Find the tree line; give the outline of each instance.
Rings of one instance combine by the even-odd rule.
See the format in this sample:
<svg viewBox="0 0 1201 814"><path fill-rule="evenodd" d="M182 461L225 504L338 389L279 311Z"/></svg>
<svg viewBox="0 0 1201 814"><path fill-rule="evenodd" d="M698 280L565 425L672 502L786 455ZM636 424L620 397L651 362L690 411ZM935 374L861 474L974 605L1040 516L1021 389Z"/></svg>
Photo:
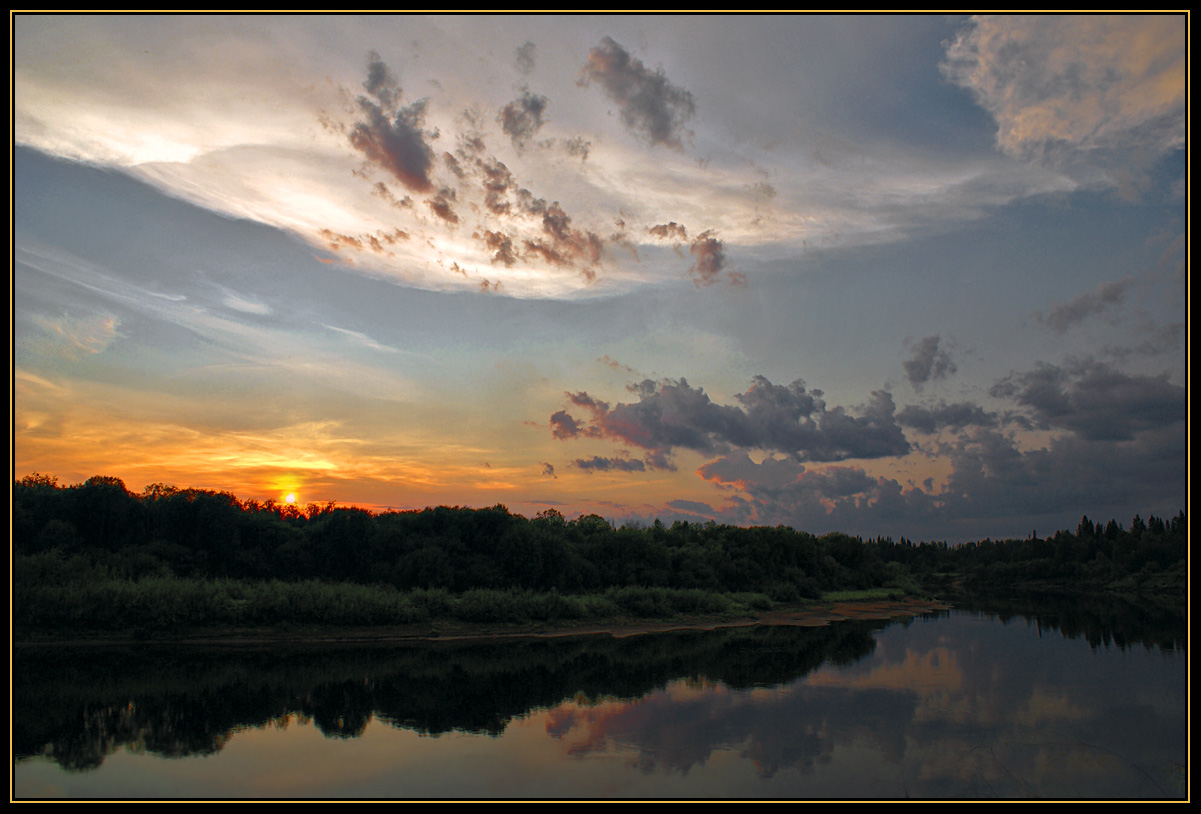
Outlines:
<svg viewBox="0 0 1201 814"><path fill-rule="evenodd" d="M1184 511L1170 519L1135 517L1127 528L1114 520L1101 525L1083 517L1075 532L1063 530L1045 538L983 540L960 545L883 537L865 539L840 533L818 536L784 526L746 528L703 521L616 527L594 513L570 520L552 508L527 519L501 505L478 509L442 506L411 511L374 512L327 503L303 508L269 501L239 500L233 493L153 484L135 495L116 477L93 477L80 484L60 486L54 477L34 474L13 483L14 568L24 581L171 578L346 583L461 593L480 589L589 594L627 586L722 592L760 592L776 602L795 602L831 591L891 587L907 589L940 575L956 574L981 583L998 584L1052 578L1100 584L1167 574L1186 577L1187 533Z"/></svg>

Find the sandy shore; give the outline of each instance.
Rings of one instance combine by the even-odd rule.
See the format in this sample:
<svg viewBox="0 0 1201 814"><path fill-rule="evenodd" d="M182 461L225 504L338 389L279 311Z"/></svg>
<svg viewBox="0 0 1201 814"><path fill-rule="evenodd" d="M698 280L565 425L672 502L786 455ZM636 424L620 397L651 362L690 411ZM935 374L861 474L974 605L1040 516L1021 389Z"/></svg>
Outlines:
<svg viewBox="0 0 1201 814"><path fill-rule="evenodd" d="M147 644L178 644L212 646L257 646L277 644L357 644L511 638L553 638L577 636L607 635L618 638L677 630L704 630L761 625L821 626L843 620L877 620L918 615L951 607L937 600L872 600L821 604L801 609L768 612L756 617L725 619L693 617L668 621L622 620L595 625L474 625L445 620L417 625L356 628L237 628L148 636L105 634L97 637L60 639L44 638L13 642L18 646L52 645L57 646L120 646Z"/></svg>

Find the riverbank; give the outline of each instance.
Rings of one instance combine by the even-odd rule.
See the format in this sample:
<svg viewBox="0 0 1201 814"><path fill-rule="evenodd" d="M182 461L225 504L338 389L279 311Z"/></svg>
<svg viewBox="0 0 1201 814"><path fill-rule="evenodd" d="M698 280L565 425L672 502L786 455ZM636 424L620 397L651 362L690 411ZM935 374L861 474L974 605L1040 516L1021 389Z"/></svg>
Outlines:
<svg viewBox="0 0 1201 814"><path fill-rule="evenodd" d="M512 638L551 638L606 635L618 638L679 630L712 630L720 628L777 625L815 627L846 620L877 620L918 615L950 608L946 603L928 599L865 599L817 603L733 618L693 615L661 620L620 617L609 620L590 620L575 626L561 621L553 623L492 624L468 623L453 619L436 619L418 624L359 627L341 627L316 625L257 627L220 627L185 631L135 632L104 632L92 636L39 634L14 642L14 646L109 646L151 643L235 647L283 644L337 644L406 642Z"/></svg>

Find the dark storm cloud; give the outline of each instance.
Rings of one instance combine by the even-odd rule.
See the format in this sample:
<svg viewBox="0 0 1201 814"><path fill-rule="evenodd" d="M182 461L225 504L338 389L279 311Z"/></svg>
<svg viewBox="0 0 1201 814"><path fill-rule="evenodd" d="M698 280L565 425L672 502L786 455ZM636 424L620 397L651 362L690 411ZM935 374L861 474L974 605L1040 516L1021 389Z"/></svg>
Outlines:
<svg viewBox="0 0 1201 814"><path fill-rule="evenodd" d="M501 109L497 117L503 131L517 147L524 147L527 141L535 135L545 122L543 117L548 101L546 97L530 93L527 88L523 88L521 97L510 102Z"/></svg>
<svg viewBox="0 0 1201 814"><path fill-rule="evenodd" d="M897 412L896 419L899 424L929 434L935 434L944 429L957 431L966 426L989 427L997 427L999 422L998 416L985 410L979 406L968 402L949 404L941 401L938 406L930 408L913 405L909 405Z"/></svg>
<svg viewBox="0 0 1201 814"><path fill-rule="evenodd" d="M760 375L749 390L736 396L739 406L714 404L702 389L691 387L686 380L644 381L630 387L640 401L612 407L584 393L569 394L570 401L592 414L589 424L578 422L563 410L550 419L557 438L586 434L636 445L665 457L678 447L705 453L721 453L736 447L774 450L793 456L796 460L825 461L905 455L911 449L894 417L895 406L889 393L878 390L856 416L842 407L827 408L820 391L809 391L800 379L789 385L775 385Z"/></svg>
<svg viewBox="0 0 1201 814"><path fill-rule="evenodd" d="M689 271L697 287L710 285L716 282L726 263L723 243L713 236L712 230L707 230L694 239L689 250L695 261Z"/></svg>
<svg viewBox="0 0 1201 814"><path fill-rule="evenodd" d="M526 75L532 72L535 67L536 59L536 47L533 42L528 41L521 46L515 49L514 66L519 73Z"/></svg>
<svg viewBox="0 0 1201 814"><path fill-rule="evenodd" d="M1040 312L1037 317L1050 328L1058 333L1064 333L1073 325L1084 320L1090 315L1102 313L1120 304L1135 278L1130 277L1122 280L1102 283L1097 287L1096 291L1087 293L1064 304L1053 306L1045 317Z"/></svg>
<svg viewBox="0 0 1201 814"><path fill-rule="evenodd" d="M911 353L911 358L903 363L906 376L915 389L920 390L922 385L932 379L943 379L956 372L957 367L946 352L939 349L940 335L933 335L923 339L916 344Z"/></svg>
<svg viewBox="0 0 1201 814"><path fill-rule="evenodd" d="M691 92L670 83L662 70L652 71L609 37L605 37L597 47L590 49L579 80L580 86L587 86L594 81L598 82L608 96L619 108L622 121L628 129L644 138L653 146L659 144L675 149L682 149L681 137L685 132L685 123L695 115L695 104Z"/></svg>
<svg viewBox="0 0 1201 814"><path fill-rule="evenodd" d="M357 102L364 120L354 123L348 137L351 145L370 161L386 170L413 192L426 192L434 188L429 176L434 155L426 140L428 134L422 129L427 100L421 99L405 107L399 107L400 89L384 64L373 54L368 67L368 76L363 85L369 96L359 96Z"/></svg>
<svg viewBox="0 0 1201 814"><path fill-rule="evenodd" d="M1172 384L1167 375L1153 376L1126 374L1105 363L1091 359L1071 361L1063 367L1040 362L1033 370L1023 373L1014 372L994 385L989 392L993 396L1012 399L1031 411L1033 419L1042 427L1072 430L1086 440L1132 440L1138 432L1181 424L1187 420L1187 393L1184 387Z"/></svg>

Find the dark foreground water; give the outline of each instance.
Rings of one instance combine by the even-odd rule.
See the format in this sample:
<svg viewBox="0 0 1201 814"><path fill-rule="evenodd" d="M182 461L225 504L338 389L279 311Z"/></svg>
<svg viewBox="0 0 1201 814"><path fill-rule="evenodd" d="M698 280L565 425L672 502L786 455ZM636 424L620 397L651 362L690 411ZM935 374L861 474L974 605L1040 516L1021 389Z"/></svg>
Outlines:
<svg viewBox="0 0 1201 814"><path fill-rule="evenodd" d="M119 650L18 648L13 665L14 797L587 798L613 797L724 798L1182 798L1187 792L1187 629L1182 619L1118 618L1060 606L1025 613L996 604L988 611L957 610L904 622L843 622L820 628L776 627L636 636L367 647L208 650L146 646Z"/></svg>

